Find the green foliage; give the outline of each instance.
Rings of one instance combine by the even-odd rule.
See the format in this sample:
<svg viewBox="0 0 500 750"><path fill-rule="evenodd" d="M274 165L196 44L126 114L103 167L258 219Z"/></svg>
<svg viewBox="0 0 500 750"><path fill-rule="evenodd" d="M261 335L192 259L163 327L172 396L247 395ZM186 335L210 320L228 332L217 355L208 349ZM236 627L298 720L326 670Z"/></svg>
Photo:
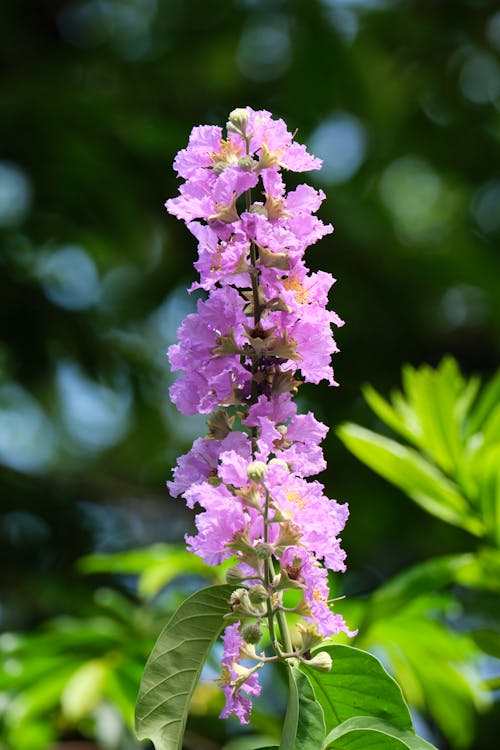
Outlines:
<svg viewBox="0 0 500 750"><path fill-rule="evenodd" d="M426 366L416 369L408 366L403 369L404 392L394 392L389 403L370 387L364 389L365 397L377 416L413 447L354 424L344 424L339 430L341 441L363 462L401 489L425 510L441 520L471 532L474 551L431 559L404 571L380 587L358 608L359 644L366 648L382 650L409 702L417 708L430 714L453 745L464 748L473 740L475 712L490 705L489 690L492 684L482 680L477 667L481 654L497 657L499 652L500 530L500 429L500 372L482 390L479 378L464 379L453 359L446 357L436 370ZM476 601L473 627L470 619L463 617L467 591L475 591Z"/></svg>
<svg viewBox="0 0 500 750"><path fill-rule="evenodd" d="M408 709L399 687L373 655L359 649L348 646L336 645L320 648L330 654L333 664L331 671L325 674L304 667L313 687L318 701L323 708L328 732L349 718L362 715L374 716L387 721L400 729L412 730L412 722Z"/></svg>
<svg viewBox="0 0 500 750"><path fill-rule="evenodd" d="M331 731L326 740L325 749L336 748L340 750L363 750L368 747L372 750L430 750L434 747L411 732L400 730L387 722L381 720L363 716L350 719L344 722Z"/></svg>
<svg viewBox="0 0 500 750"><path fill-rule="evenodd" d="M217 568L208 566L198 557L179 545L156 544L145 548L131 550L121 553L102 555L90 555L81 559L78 564L79 570L84 574L97 573L133 574L138 575L137 588L138 594L141 598L148 599L154 596L164 587L175 578L182 575L197 575L223 583L224 571L229 564L222 565Z"/></svg>
<svg viewBox="0 0 500 750"><path fill-rule="evenodd" d="M116 591L109 589L97 589L92 613L83 618L61 617L48 622L39 631L25 635L5 633L0 638L0 689L4 702L1 719L1 726L6 742L17 750L45 750L57 737L61 729L79 728L84 735L96 736L96 718L104 704L111 702L113 716L130 729L124 731L130 738L133 725L133 708L144 662L159 627L153 613L135 605Z"/></svg>
<svg viewBox="0 0 500 750"><path fill-rule="evenodd" d="M174 614L160 635L150 655L144 671L136 707L136 732L139 739L151 739L155 744L156 750L178 750L181 746L191 698L198 681L202 667L217 636L223 628L228 610L229 597L232 590L231 586L214 586L197 592L187 599Z"/></svg>
<svg viewBox="0 0 500 750"><path fill-rule="evenodd" d="M445 521L463 528L494 546L500 543L500 373L478 397L480 382L478 378L464 379L454 359L447 357L436 370L426 365L418 369L408 366L403 369L403 392L394 392L389 403L370 387L364 389L365 398L379 418L418 449L413 449L401 443L351 423L343 424L337 432L347 448L371 468L397 486L428 512Z"/></svg>
<svg viewBox="0 0 500 750"><path fill-rule="evenodd" d="M287 707L281 738L280 750L316 750L321 747L325 738L325 720L321 704L317 702L313 688L307 676L294 666L287 667L289 682L289 691Z"/></svg>

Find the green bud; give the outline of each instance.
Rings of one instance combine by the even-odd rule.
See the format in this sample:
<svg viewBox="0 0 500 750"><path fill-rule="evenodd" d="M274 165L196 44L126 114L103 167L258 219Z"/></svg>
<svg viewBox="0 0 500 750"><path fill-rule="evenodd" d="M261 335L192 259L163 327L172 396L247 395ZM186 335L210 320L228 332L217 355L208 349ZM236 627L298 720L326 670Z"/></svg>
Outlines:
<svg viewBox="0 0 500 750"><path fill-rule="evenodd" d="M261 612L255 609L254 604L250 597L248 590L243 588L239 588L232 593L230 599L230 606L231 612L238 615L238 617L249 617L253 618L261 616Z"/></svg>
<svg viewBox="0 0 500 750"><path fill-rule="evenodd" d="M250 463L247 469L247 476L253 481L258 482L262 481L266 473L267 468L265 463L261 461L255 461Z"/></svg>
<svg viewBox="0 0 500 750"><path fill-rule="evenodd" d="M259 559L266 559L272 555L274 551L274 547L268 543L260 542L255 547L255 551Z"/></svg>
<svg viewBox="0 0 500 750"><path fill-rule="evenodd" d="M288 464L282 459L281 459L274 458L269 461L269 466L274 465L279 466L288 471L290 470L290 468Z"/></svg>
<svg viewBox="0 0 500 750"><path fill-rule="evenodd" d="M239 167L247 171L252 171L256 165L256 163L250 155L246 155L239 158L237 163Z"/></svg>
<svg viewBox="0 0 500 750"><path fill-rule="evenodd" d="M314 657L306 662L307 666L308 666L322 673L326 673L330 671L332 666L332 659L329 654L325 651L321 651L313 656Z"/></svg>
<svg viewBox="0 0 500 750"><path fill-rule="evenodd" d="M255 644L259 643L262 638L263 634L260 626L256 623L249 623L244 625L241 629L241 635L244 641L250 644Z"/></svg>
<svg viewBox="0 0 500 750"><path fill-rule="evenodd" d="M249 598L252 604L259 604L267 600L268 594L266 590L262 584L258 584L251 587L248 593Z"/></svg>
<svg viewBox="0 0 500 750"><path fill-rule="evenodd" d="M233 566L226 571L226 582L231 585L236 585L240 584L245 577L243 573L239 569L237 566Z"/></svg>
<svg viewBox="0 0 500 750"><path fill-rule="evenodd" d="M234 132L239 134L244 137L246 133L246 129L248 122L248 118L249 116L247 110L243 108L238 108L229 113L229 119L227 125L227 130L230 132Z"/></svg>
<svg viewBox="0 0 500 750"><path fill-rule="evenodd" d="M249 212L252 213L258 214L263 216L266 218L268 218L267 210L265 208L263 204L258 202L253 202L250 207Z"/></svg>

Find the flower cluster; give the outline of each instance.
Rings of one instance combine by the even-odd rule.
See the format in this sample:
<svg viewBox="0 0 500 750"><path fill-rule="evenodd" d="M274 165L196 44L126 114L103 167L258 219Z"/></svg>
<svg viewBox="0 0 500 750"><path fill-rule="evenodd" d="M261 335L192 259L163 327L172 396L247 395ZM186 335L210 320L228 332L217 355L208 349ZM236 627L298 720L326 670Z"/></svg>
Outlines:
<svg viewBox="0 0 500 750"><path fill-rule="evenodd" d="M335 386L330 356L337 350L331 324L342 325L340 318L327 308L328 293L335 280L326 272L311 273L304 262L305 249L333 230L315 215L325 195L304 183L287 193L282 177L283 170L301 172L319 168L322 163L296 142L283 121L271 118L270 113L246 108L231 112L225 139L219 126L199 126L192 131L187 148L179 152L173 165L183 181L179 196L166 202L168 211L184 221L198 242L197 281L190 289L205 289L206 298L198 302L197 312L187 316L178 331L178 343L168 349L172 370L182 372L169 392L181 413L209 413L207 438L196 440L190 452L180 458L169 487L173 496L183 495L189 507L202 511L196 516L197 534L186 538L189 548L211 566L234 557L229 580L240 583L231 600L231 616L239 620L225 630L222 684L228 702L222 716L234 712L244 724L248 719L251 705L249 695L258 695L257 670L271 658L310 658L309 649L325 636L348 630L341 616L332 612L328 600L327 571L344 571L344 556L338 536L347 520L348 508L324 496L322 483L306 480L326 467L320 444L328 429L310 413L298 414L293 398L302 382L319 383L322 379ZM283 591L297 588L303 595L295 610L310 623L302 631L302 642L293 646L287 628ZM257 655L255 648L266 622L276 656ZM240 664L247 658L257 663L252 669ZM274 620L278 622L280 637L276 636Z"/></svg>

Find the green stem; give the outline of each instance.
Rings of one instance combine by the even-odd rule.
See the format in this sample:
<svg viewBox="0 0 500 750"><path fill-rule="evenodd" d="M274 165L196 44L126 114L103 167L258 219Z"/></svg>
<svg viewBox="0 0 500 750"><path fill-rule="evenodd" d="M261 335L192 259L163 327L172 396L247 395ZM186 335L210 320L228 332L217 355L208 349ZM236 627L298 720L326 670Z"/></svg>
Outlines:
<svg viewBox="0 0 500 750"><path fill-rule="evenodd" d="M289 631L286 618L286 614L282 610L278 610L277 614L277 618L281 637L286 652L291 653L293 650Z"/></svg>

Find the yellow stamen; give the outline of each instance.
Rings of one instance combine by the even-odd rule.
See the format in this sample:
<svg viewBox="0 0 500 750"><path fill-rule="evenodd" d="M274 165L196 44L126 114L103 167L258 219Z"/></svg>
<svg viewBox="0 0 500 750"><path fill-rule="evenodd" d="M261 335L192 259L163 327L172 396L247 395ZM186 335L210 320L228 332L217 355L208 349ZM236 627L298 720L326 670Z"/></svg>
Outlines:
<svg viewBox="0 0 500 750"><path fill-rule="evenodd" d="M230 139L223 139L221 142L221 148L220 152L210 152L210 158L214 166L215 167L224 168L237 163L239 158L243 154L241 147Z"/></svg>
<svg viewBox="0 0 500 750"><path fill-rule="evenodd" d="M299 493L295 491L290 491L285 494L286 498L289 502L293 502L297 504L301 510L306 506L306 500Z"/></svg>
<svg viewBox="0 0 500 750"><path fill-rule="evenodd" d="M295 294L295 298L299 304L307 304L310 300L309 294L307 289L303 285L297 276L293 274L287 278L283 282L283 286L288 290L292 290Z"/></svg>

